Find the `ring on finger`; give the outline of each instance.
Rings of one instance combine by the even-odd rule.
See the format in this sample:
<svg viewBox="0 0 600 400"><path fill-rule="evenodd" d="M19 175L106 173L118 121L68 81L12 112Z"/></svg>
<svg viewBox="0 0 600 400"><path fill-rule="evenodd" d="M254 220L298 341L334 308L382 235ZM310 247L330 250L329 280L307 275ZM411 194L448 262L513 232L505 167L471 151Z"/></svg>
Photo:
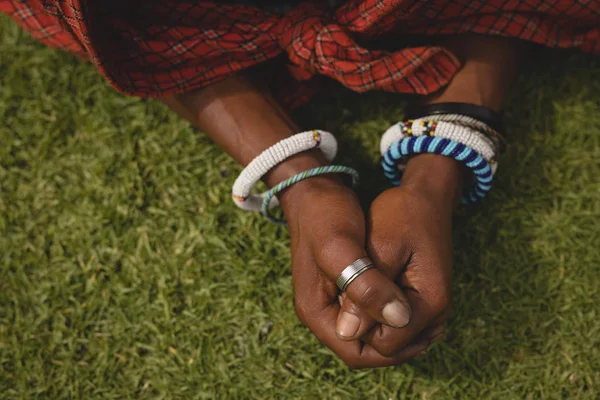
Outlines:
<svg viewBox="0 0 600 400"><path fill-rule="evenodd" d="M373 262L367 257L363 257L355 261L343 270L337 279L336 284L343 293L351 283L362 274L368 270L374 268Z"/></svg>

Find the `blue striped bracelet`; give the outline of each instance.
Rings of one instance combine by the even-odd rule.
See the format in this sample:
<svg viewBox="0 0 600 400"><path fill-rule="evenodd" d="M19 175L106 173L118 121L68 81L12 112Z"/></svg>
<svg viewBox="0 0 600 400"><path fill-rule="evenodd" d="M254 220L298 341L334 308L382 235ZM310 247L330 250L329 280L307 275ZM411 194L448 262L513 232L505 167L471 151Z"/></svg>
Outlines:
<svg viewBox="0 0 600 400"><path fill-rule="evenodd" d="M490 165L474 150L461 143L449 139L429 136L420 136L416 137L408 137L395 142L391 145L385 154L382 163L385 175L394 185L398 186L401 182L402 171L397 168L402 159L412 155L426 153L437 154L452 158L463 163L463 164L473 171L477 181L475 187L463 195L462 200L462 204L471 204L484 197L490 191L493 176Z"/></svg>
<svg viewBox="0 0 600 400"><path fill-rule="evenodd" d="M276 218L270 214L269 207L272 198L287 188L300 181L316 176L331 173L345 173L352 176L352 183L353 187L358 186L359 176L357 171L348 167L337 165L331 165L329 166L319 167L308 170L291 177L275 186L268 191L263 199L261 211L266 218L273 223L278 224L285 224L285 221Z"/></svg>

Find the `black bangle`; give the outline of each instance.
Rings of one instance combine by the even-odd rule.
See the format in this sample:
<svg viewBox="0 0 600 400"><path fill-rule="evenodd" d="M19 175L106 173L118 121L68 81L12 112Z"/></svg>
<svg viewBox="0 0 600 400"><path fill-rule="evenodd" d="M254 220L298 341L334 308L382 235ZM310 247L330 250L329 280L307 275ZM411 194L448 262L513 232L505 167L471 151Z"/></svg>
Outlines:
<svg viewBox="0 0 600 400"><path fill-rule="evenodd" d="M412 105L407 108L405 118L408 119L416 119L425 117L430 115L451 114L459 114L474 118L486 124L491 128L504 136L504 126L501 114L488 108L467 103L453 102L444 103L417 105Z"/></svg>

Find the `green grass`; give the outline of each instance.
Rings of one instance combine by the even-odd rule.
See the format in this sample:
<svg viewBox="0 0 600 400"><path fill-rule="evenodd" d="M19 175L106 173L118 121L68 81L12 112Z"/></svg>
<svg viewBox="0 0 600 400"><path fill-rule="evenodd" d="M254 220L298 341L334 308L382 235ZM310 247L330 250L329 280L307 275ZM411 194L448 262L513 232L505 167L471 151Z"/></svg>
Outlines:
<svg viewBox="0 0 600 400"><path fill-rule="evenodd" d="M423 358L399 367L355 372L347 369L298 322L293 311L288 232L255 215L239 212L229 200L229 191L239 167L210 141L156 102L125 97L114 92L90 65L39 45L5 18L0 19L0 359L0 398L65 398L348 399L594 399L600 396L600 70L598 57L544 52L528 67L513 90L507 110L511 147L501 159L501 170L490 198L456 216L455 230L454 316L449 329L449 338ZM340 89L319 98L298 115L309 126L319 126L339 133L345 161L374 179L360 189L366 203L386 185L376 160L379 134L400 116L408 97L388 94L357 95Z"/></svg>

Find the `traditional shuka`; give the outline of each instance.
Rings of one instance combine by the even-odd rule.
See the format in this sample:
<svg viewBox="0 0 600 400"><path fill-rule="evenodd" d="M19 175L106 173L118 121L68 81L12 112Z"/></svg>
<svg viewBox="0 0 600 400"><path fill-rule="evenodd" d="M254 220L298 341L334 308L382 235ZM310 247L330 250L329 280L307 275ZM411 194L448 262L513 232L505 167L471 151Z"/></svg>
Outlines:
<svg viewBox="0 0 600 400"><path fill-rule="evenodd" d="M306 99L311 85L307 82L317 74L333 78L354 91L363 92L374 89L397 92L424 94L433 92L446 85L460 67L460 62L452 53L442 47L423 45L390 50L380 45L411 36L447 35L467 32L516 38L551 47L579 49L588 52L600 53L600 0L429 0L347 0L334 9L323 2L304 1L282 14L261 6L228 2L190 0L104 1L71 0L0 0L0 10L10 15L37 38L47 45L63 49L89 59L116 89L133 96L161 97L196 89L219 81L239 71L271 59L279 59L295 79L289 78L284 93L300 94L300 100Z"/></svg>

